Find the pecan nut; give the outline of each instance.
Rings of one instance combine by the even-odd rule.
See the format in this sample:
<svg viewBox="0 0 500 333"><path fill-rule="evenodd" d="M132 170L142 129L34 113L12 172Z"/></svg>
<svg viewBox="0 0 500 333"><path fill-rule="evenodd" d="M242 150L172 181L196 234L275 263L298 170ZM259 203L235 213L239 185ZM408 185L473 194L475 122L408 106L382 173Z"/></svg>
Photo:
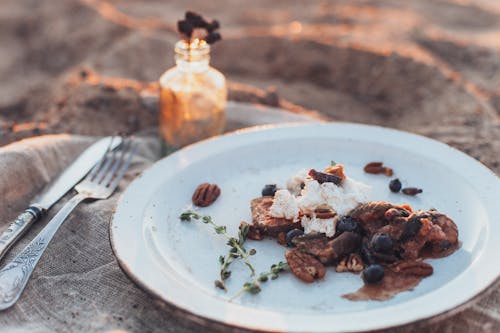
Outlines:
<svg viewBox="0 0 500 333"><path fill-rule="evenodd" d="M285 257L290 268L293 274L303 281L308 283L312 283L316 279L323 278L326 272L324 265L317 259L311 255L296 249L285 252Z"/></svg>
<svg viewBox="0 0 500 333"><path fill-rule="evenodd" d="M384 174L389 177L393 175L393 171L392 168L391 168L384 166L382 162L371 162L367 164L366 164L364 168L365 173L378 174Z"/></svg>
<svg viewBox="0 0 500 333"><path fill-rule="evenodd" d="M423 190L419 188L411 187L406 187L401 190L402 192L403 193L407 195L414 196L418 194L423 192Z"/></svg>
<svg viewBox="0 0 500 333"><path fill-rule="evenodd" d="M386 167L384 165L383 169L383 173L387 176L389 177L393 176L394 172L392 168Z"/></svg>
<svg viewBox="0 0 500 333"><path fill-rule="evenodd" d="M341 259L335 268L336 272L347 272L349 271L347 267L347 263L348 259L347 257L343 257L345 258Z"/></svg>
<svg viewBox="0 0 500 333"><path fill-rule="evenodd" d="M212 204L219 196L221 192L220 188L215 184L203 183L198 186L193 194L192 199L193 204L200 207L206 207Z"/></svg>
<svg viewBox="0 0 500 333"><path fill-rule="evenodd" d="M322 206L318 206L314 211L315 215L316 218L321 219L327 219L334 218L337 214L330 206L326 205L320 205Z"/></svg>
<svg viewBox="0 0 500 333"><path fill-rule="evenodd" d="M419 260L412 261L403 261L396 264L391 267L394 272L406 275L412 275L422 277L426 277L432 275L433 271L433 267L431 265Z"/></svg>
<svg viewBox="0 0 500 333"><path fill-rule="evenodd" d="M363 270L364 269L364 265L362 259L359 254L355 253L351 253L350 255L345 257L340 261L336 267L336 271L339 272L359 272Z"/></svg>

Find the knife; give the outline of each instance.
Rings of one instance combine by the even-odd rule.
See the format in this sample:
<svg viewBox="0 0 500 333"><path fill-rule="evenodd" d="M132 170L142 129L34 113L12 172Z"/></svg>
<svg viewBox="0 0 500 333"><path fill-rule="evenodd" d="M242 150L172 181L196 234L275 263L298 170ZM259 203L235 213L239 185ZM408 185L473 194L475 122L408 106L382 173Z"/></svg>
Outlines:
<svg viewBox="0 0 500 333"><path fill-rule="evenodd" d="M108 149L112 150L119 146L122 141L121 137L106 137L99 140L86 149L41 195L36 198L34 202L21 214L18 216L0 236L0 260L10 248L29 228L35 221L41 218L46 210L47 210L55 203L89 172L92 167L99 161Z"/></svg>

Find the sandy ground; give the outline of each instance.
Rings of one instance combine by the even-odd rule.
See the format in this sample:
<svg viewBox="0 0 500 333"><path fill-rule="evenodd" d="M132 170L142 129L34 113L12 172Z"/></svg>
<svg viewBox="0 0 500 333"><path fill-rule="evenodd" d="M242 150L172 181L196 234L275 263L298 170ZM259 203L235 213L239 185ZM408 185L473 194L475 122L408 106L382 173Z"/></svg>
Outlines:
<svg viewBox="0 0 500 333"><path fill-rule="evenodd" d="M500 166L500 1L434 0L404 1L393 0L315 1L254 0L196 1L70 0L66 1L3 0L0 10L0 145L28 136L50 132L68 132L103 135L117 130L132 131L156 125L155 82L162 72L173 65L172 47L178 37L174 30L174 23L188 7L221 20L224 41L214 47L211 63L226 74L231 83L230 94L232 99L254 101L297 109L293 104L317 111L334 120L360 122L395 127L423 134L451 144L485 163L498 173Z"/></svg>

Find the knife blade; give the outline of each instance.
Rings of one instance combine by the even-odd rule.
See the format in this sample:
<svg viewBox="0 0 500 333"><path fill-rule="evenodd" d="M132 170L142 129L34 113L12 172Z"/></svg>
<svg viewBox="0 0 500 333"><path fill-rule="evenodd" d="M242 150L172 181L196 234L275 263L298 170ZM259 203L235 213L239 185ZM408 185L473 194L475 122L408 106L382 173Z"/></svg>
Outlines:
<svg viewBox="0 0 500 333"><path fill-rule="evenodd" d="M102 157L108 149L114 149L120 145L122 141L120 137L105 137L94 143L81 153L46 190L36 197L32 204L10 224L8 228L0 236L0 261L10 248L29 228L34 222L42 217L43 213L47 210L80 181Z"/></svg>

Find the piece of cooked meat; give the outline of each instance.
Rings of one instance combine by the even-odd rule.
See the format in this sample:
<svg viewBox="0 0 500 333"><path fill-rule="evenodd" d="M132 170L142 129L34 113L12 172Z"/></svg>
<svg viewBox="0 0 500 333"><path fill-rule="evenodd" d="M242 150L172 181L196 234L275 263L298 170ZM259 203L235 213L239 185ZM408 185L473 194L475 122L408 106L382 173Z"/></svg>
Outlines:
<svg viewBox="0 0 500 333"><path fill-rule="evenodd" d="M422 256L424 250L430 251L429 255L434 257L446 255L458 247L458 230L455 224L450 218L443 214L433 211L419 211L413 212L410 206L404 205L396 205L386 202L371 202L361 205L354 209L350 214L358 223L366 233L366 238L371 239L374 234L388 234L395 243L392 253L375 253L371 251L373 255L381 261L389 262L396 261L394 255L397 254L404 259L416 259Z"/></svg>
<svg viewBox="0 0 500 333"><path fill-rule="evenodd" d="M293 242L297 247L300 250L316 257L324 264L336 264L340 259L349 254L358 251L361 245L361 236L353 232L345 232L333 239L327 237L323 234L318 233L305 235L294 238Z"/></svg>
<svg viewBox="0 0 500 333"><path fill-rule="evenodd" d="M334 261L336 262L343 257L352 253L358 252L361 246L362 237L357 233L353 232L349 232L345 231L339 236L330 241L330 245L334 254Z"/></svg>
<svg viewBox="0 0 500 333"><path fill-rule="evenodd" d="M410 233L409 237L402 237L406 234L404 230L401 240L402 257L406 259L415 259L421 256L424 249L430 249L430 256L437 257L449 254L452 251L458 246L458 230L456 224L446 215L433 211L417 211L409 217L406 226L412 223L417 225L418 229L412 228L405 229L413 229L414 234Z"/></svg>
<svg viewBox="0 0 500 333"><path fill-rule="evenodd" d="M256 198L251 200L250 205L252 216L252 220L253 224L258 224L262 223L266 220L269 215L269 210L273 203L273 197L269 196L262 196L264 197Z"/></svg>
<svg viewBox="0 0 500 333"><path fill-rule="evenodd" d="M266 235L276 237L281 233L285 233L293 229L302 229L301 224L285 218L278 218L270 216L269 210L273 203L273 197L261 197L252 200L251 205L252 221L253 223L250 230L253 234L257 233L261 235ZM250 237L248 238L255 239Z"/></svg>
<svg viewBox="0 0 500 333"><path fill-rule="evenodd" d="M387 202L370 202L368 203L362 204L357 207L351 211L349 215L356 220L361 227L370 235L375 233L382 227L390 223L385 217L385 214L387 210L396 206L392 204Z"/></svg>
<svg viewBox="0 0 500 333"><path fill-rule="evenodd" d="M295 237L292 241L300 251L310 254L317 258L324 264L329 264L333 262L334 258L332 247L329 243L331 239L320 233L313 233Z"/></svg>
<svg viewBox="0 0 500 333"><path fill-rule="evenodd" d="M297 249L293 249L286 252L285 257L290 268L293 274L303 281L308 283L312 283L315 279L319 279L323 278L326 273L326 270L323 264L317 259L313 256Z"/></svg>
<svg viewBox="0 0 500 333"><path fill-rule="evenodd" d="M430 211L426 212L430 215L431 222L435 225L439 226L443 232L445 236L445 241L449 242L451 246L458 244L458 235L459 237L458 229L456 225L453 220L444 214L434 211ZM439 246L439 250L444 250L444 245L441 241L439 244L433 241L433 245L437 245Z"/></svg>

